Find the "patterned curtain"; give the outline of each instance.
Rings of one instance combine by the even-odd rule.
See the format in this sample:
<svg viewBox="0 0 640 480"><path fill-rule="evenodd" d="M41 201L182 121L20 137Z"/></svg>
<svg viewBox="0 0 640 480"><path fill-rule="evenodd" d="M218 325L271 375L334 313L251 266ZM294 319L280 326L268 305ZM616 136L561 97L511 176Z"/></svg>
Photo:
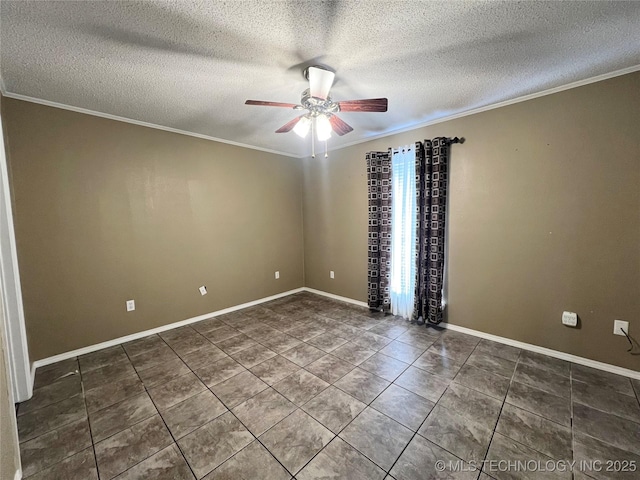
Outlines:
<svg viewBox="0 0 640 480"><path fill-rule="evenodd" d="M371 309L382 310L386 312L390 312L391 236L391 155L389 150L388 152L370 152L366 154L369 208L368 247L368 304Z"/></svg>
<svg viewBox="0 0 640 480"><path fill-rule="evenodd" d="M416 177L418 202L417 231L417 260L418 264L415 301L413 319L416 320L421 317L424 321L433 324L439 324L443 319L443 309L442 300L445 259L445 229L448 175L448 162L450 139L443 137L439 137L432 140L425 140L422 150L417 148L416 161Z"/></svg>
<svg viewBox="0 0 640 480"><path fill-rule="evenodd" d="M423 296L428 279L427 273L424 267L424 257L426 236L421 233L424 231L424 225L428 225L427 218L427 213L428 209L425 209L425 201L430 197L424 194L427 188L426 173L425 150L431 153L431 144L426 142L424 146L421 142L416 142L416 182L417 210L416 227L417 232L416 239L416 273L414 303L414 311L411 320L424 323L424 294Z"/></svg>

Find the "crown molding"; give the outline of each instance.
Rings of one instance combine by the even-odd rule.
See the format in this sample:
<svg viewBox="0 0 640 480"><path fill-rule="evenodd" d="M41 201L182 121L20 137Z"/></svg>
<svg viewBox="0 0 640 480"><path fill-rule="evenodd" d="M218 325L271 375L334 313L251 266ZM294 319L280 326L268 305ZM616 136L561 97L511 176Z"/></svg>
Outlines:
<svg viewBox="0 0 640 480"><path fill-rule="evenodd" d="M294 158L304 158L290 153L260 147L233 141L211 136L160 125L138 120L83 108L19 94L6 91L0 81L0 90L5 97L42 105L94 116L136 125L165 131L197 138L231 145Z"/></svg>
<svg viewBox="0 0 640 480"><path fill-rule="evenodd" d="M538 92L495 103L424 122L394 130L370 136L364 139L359 140L333 148L328 151L335 151L352 146L378 139L442 123L456 119L511 105L553 94L620 76L640 71L640 64L633 66L566 84L561 86L555 87ZM304 158L310 158L307 154Z"/></svg>
<svg viewBox="0 0 640 480"><path fill-rule="evenodd" d="M499 108L519 103L571 89L606 80L616 77L640 71L640 64L555 87L534 93L472 109L394 130L377 134L352 142L331 148L327 151L336 151L356 145L410 131L415 130ZM311 158L309 154L298 155L276 150L269 149L215 137L119 116L24 95L7 91L1 75L0 76L0 92L6 97L104 118L189 136L202 139L236 146L299 159Z"/></svg>

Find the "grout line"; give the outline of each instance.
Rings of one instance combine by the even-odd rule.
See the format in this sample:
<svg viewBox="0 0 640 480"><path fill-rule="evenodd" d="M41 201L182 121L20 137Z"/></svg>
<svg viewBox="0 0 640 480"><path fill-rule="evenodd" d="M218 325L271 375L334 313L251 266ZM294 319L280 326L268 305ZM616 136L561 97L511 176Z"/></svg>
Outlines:
<svg viewBox="0 0 640 480"><path fill-rule="evenodd" d="M315 421L321 425L326 429L333 434L333 438L315 454L299 469L297 473L301 472L310 462L326 448L330 444L337 438L339 438L346 443L351 447L355 449L355 450L366 458L379 468L386 472L386 470L381 467L359 450L355 447L350 444L345 440L343 438L339 437L340 433L343 431L365 411L376 398L382 394L391 384L386 387L385 388L381 393L377 395L371 403L367 404L364 405L366 405L364 409L360 412L352 419L347 424L342 427L338 433L336 433L313 416L302 409L303 406L311 402L312 400L332 386L336 388L360 402L364 404L365 403L361 401L350 394L344 391L335 385L335 382L339 381L342 378L350 373L356 368L359 366L355 366L355 368L335 381L334 383L329 384L329 386L324 389L312 398L305 402L302 406L298 407L298 409L303 410L301 411L310 417ZM300 367L309 373L313 375L312 373L307 371L304 367ZM270 427L270 429L269 430L277 425L276 423L274 426ZM327 354L331 354L326 352L325 352ZM334 358L338 358L340 357L336 357ZM346 360L342 360L344 361L346 362ZM310 364L313 363L312 361ZM382 377L377 377L380 378ZM383 412L378 412L381 413Z"/></svg>
<svg viewBox="0 0 640 480"><path fill-rule="evenodd" d="M352 448L362 455L383 471L387 474L391 471L393 467L397 462L413 439L418 433L416 433L429 416L431 412L427 415L418 428L414 432L412 428L407 427L393 418L383 412L381 412L371 405L375 402L375 400L378 398L388 389L393 385L400 388L405 388L395 383L394 382L411 366L414 364L408 364L407 368L401 373L391 382L379 376L372 372L369 372L362 368L362 370L390 383L386 387L367 404L364 409L360 412L350 421L336 434L334 438L339 438L346 443ZM340 438L340 434L354 422L367 408L371 408L377 412L381 414L405 428L413 432L413 434L396 459L388 470L384 468L378 464L372 459L368 457L365 453L360 451L356 446L352 445L346 440L341 437ZM354 398L351 394L343 390L338 386L336 386L334 381L334 383L330 385L333 386L341 391L346 394ZM350 373L357 368L361 368L360 365L368 360L368 358L358 365L355 365L355 368L340 378L342 378ZM437 402L432 402L428 399L424 399L434 404L434 408ZM423 347L417 347L413 345L406 344L412 347L419 348L421 349ZM422 396L414 393L409 390L405 389L410 392L423 398ZM444 391L438 399L438 402L443 395L444 395ZM380 353L380 350L377 350L376 353ZM365 403L356 398L359 401L364 404ZM434 375L429 372L425 372L432 375ZM425 370L419 369L423 372ZM321 451L324 450L325 446ZM376 354L369 357L370 358ZM392 356L388 358L393 358ZM393 359L399 361L401 360ZM417 359L413 361L415 362L417 360ZM336 382L340 380L338 379ZM407 362L401 362L406 363ZM385 337L388 338L390 337ZM338 358L340 357L335 357ZM346 362L349 363L351 362Z"/></svg>
<svg viewBox="0 0 640 480"><path fill-rule="evenodd" d="M449 387L453 382L455 375L452 379L447 379L449 383L448 383L447 387L436 402L432 402L434 406L425 419L421 423L414 433L414 434L401 453L397 458L389 471L390 472L397 463L406 449L413 440L416 435L420 435L420 437L433 444L436 445L443 450L467 464L469 463L468 461L463 459L459 456L438 444L424 437L417 432L421 429L424 424L431 416L437 405L438 406L440 401L444 396ZM410 365L432 375L434 375L438 378L446 378L419 368L413 364L419 359L417 359ZM474 346L474 348L467 358L467 360L476 349L479 342ZM425 352L441 339L439 337L435 342L426 349ZM458 373L462 367L466 364L466 359L465 361L458 370ZM442 355L439 355L445 358L449 358ZM415 324L419 327L420 325ZM440 407L447 408L442 406ZM488 451L488 445L487 448Z"/></svg>
<svg viewBox="0 0 640 480"><path fill-rule="evenodd" d="M488 473L484 472L484 463L487 459L488 453L493 442L496 433L497 427L500 421L508 393L514 378L515 377L522 352L520 349L512 374L507 390L503 399L499 414L498 415L492 432L491 437L487 446L483 460L481 471L488 475ZM477 345L472 353L476 351Z"/></svg>
<svg viewBox="0 0 640 480"><path fill-rule="evenodd" d="M190 463L189 463L183 450L175 437L173 433L167 424L158 407L150 394L149 393L149 397L154 404L158 412L158 413L166 427L174 443L182 456L185 463L188 467L192 474L194 478L198 478ZM198 380L200 382L205 386L206 390L209 390L213 394L216 399L220 400L209 388L183 359L173 348L162 336L158 334L158 335L166 345L170 346L169 347L186 366L189 369L190 373L194 375ZM183 438L192 433L196 431L200 428L204 426L221 417L224 413L213 419L190 432L182 437ZM198 332L189 325L189 327L197 333L201 335L210 343L215 346L208 338ZM201 392L199 392L182 401L184 402L188 400ZM178 402L177 405L183 402ZM180 376L174 378L180 378ZM168 408L172 408L174 405ZM174 380L172 378L170 381ZM159 384L155 386L160 386ZM169 382L165 382L165 384ZM147 392L148 394L148 389ZM226 404L225 407L226 409Z"/></svg>
<svg viewBox="0 0 640 480"><path fill-rule="evenodd" d="M224 403L221 398L220 398L213 392L212 388L205 384L204 383L192 368L178 355L183 362L196 377L200 382L204 384L207 390L227 409L227 411L211 420L205 423L182 437L180 438L183 438L187 436L214 421L227 413L230 413L254 438L255 440L259 442L272 457L284 468L286 472L290 472L282 464L271 452L253 433L235 414L232 410L232 409L227 406L228 405ZM254 441L250 442L221 463L214 468L211 472L206 472L205 476L216 470L218 468L242 451L252 443ZM193 470L192 470L190 465L187 460L185 455L177 441L167 426L167 428L174 439L174 442L180 451L185 461L189 467L193 474L196 479L198 477L197 476ZM230 377L229 378L217 383L216 385L223 382L235 377L236 376L242 374L240 373L248 372L252 373L252 372L241 364L240 365L246 370ZM214 346L224 352L227 357L232 359L238 363L232 356L228 354L219 347L212 342L209 338L205 336L206 339ZM267 389L265 389L255 395L250 397L250 398L244 400L245 402L249 399L253 398ZM223 324L224 323L231 328L235 328L236 327L232 327L228 324L222 319ZM190 398L183 400L186 401L193 397L188 397ZM268 388L272 388L271 386L267 384ZM243 332L239 332L242 334L246 336ZM171 348L171 345L168 346ZM195 331L198 333L200 332ZM160 416L162 417L161 413ZM234 337L229 337L232 338ZM249 348L251 347L246 347Z"/></svg>
<svg viewBox="0 0 640 480"><path fill-rule="evenodd" d="M46 408L48 408L68 400L76 396L83 394L82 390L81 392L75 394L57 401L48 404L34 409L25 413L19 414L16 415L16 420L22 417L27 416L33 413L38 412ZM29 441L35 438L37 438L44 434L73 422L71 421L66 423L62 424L55 428L46 431L26 441Z"/></svg>
<svg viewBox="0 0 640 480"><path fill-rule="evenodd" d="M272 457L284 468L284 470L292 476L296 475L292 473L282 464L282 463L269 449L260 439L258 435L257 437L235 414L235 413L230 410L228 411L232 413L232 414L243 426L254 438ZM263 435L280 423L290 416L298 410L301 408L291 402L292 404L296 406L296 409L292 412L280 420L275 424L260 435L261 436ZM304 468L304 466L298 471L298 472ZM240 452L237 452L237 453L232 456L234 456ZM271 388L273 387L268 387Z"/></svg>
<svg viewBox="0 0 640 480"><path fill-rule="evenodd" d="M143 384L145 383L140 376L137 369L133 365L131 361L131 357L126 349L122 348L129 361L145 390L147 396L154 406L156 413L160 418L164 425L169 435L180 452L187 466L194 476L194 478L197 478L180 447L177 442L171 431L165 421L158 407L152 397L149 393L149 388ZM168 445L153 453L153 454L146 457L140 461L130 466L122 472L118 473L117 476L131 469L145 461L149 458L171 445ZM129 428L153 417L153 415L141 421L134 424L126 428ZM165 344L171 348L166 342L163 338L158 335Z"/></svg>
<svg viewBox="0 0 640 480"><path fill-rule="evenodd" d="M408 443L407 443L389 469L387 473L390 475L390 473L393 468L397 463L404 453L408 447L412 442L418 433L420 429L429 418L433 412L433 411L438 404L440 400L444 395L445 394L447 389L448 389L448 385L447 388L440 396L437 402L431 402L435 404L434 405L434 406L429 413L422 422L421 422L419 427L414 431L412 436ZM455 457L460 459L461 460L466 463L468 463L467 461L463 459L444 448L434 442L432 442L421 435L419 436L427 441L436 445L449 453ZM454 380L452 378L449 384ZM396 385L402 388L405 388L398 385ZM436 374L431 374L434 375Z"/></svg>
<svg viewBox="0 0 640 480"><path fill-rule="evenodd" d="M335 433L325 425L314 417L303 410L302 407L311 401L316 397L327 389L332 386L335 386L335 381L333 384L329 384L327 387L317 394L311 399L310 399L303 404L304 405L299 406L296 404L292 402L287 398L283 396L285 398L293 405L296 406L296 409L288 415L281 419L260 435L263 435L275 427L279 424L298 410L300 410L305 414L310 416L313 420L317 422L330 432L333 434L333 438L315 454L297 471L294 475L298 473L304 469L314 458L318 455L331 443L339 436L339 432L340 433L354 420L359 416L361 412L355 417L337 433ZM287 472L291 473L273 454L266 445L265 445L261 442L259 438L254 435L254 436L259 443L275 458L278 463L280 463ZM300 368L294 372L282 379L275 383L278 383L282 381L295 373L300 370L304 370L306 372L313 374L304 368L314 362L310 362L310 363L304 366L302 366L295 364ZM229 410L234 416L234 417L238 418L238 420L253 436L253 432L251 432L233 412L232 413L230 408ZM282 395L281 393L274 389L272 385L267 384L268 386L268 388L270 388L277 392L278 394ZM301 344L300 344L293 347L281 353L285 353L286 351L294 349L299 347ZM309 343L302 341L302 344L308 345L310 345ZM359 450L355 449L356 448L352 446L355 450L362 454ZM326 354L324 355L330 354L330 353L322 351ZM339 377L342 378L348 374L347 372L343 377ZM354 366L354 369L357 368L357 366ZM256 396L253 396L249 398L253 398ZM363 457L364 455L367 459L366 455L363 454ZM285 358L286 360L286 356L281 358ZM264 361L268 361L270 359L268 359ZM257 395L263 392L259 392ZM342 322L338 320L341 323L345 323L343 322ZM386 390L387 386L383 391ZM246 399L245 402L248 400L250 399ZM375 462L371 462L374 463L376 466ZM281 354L277 354L275 355L279 355ZM339 379L336 380L336 381L337 382ZM366 406L368 407L370 404ZM344 441L342 438L340 439ZM339 390L339 387L335 387L338 388ZM347 394L346 392L343 393ZM236 454L239 453L238 451ZM247 371L249 371L248 368ZM353 370L353 369L351 370L352 372ZM348 394L348 395L352 396L349 394ZM371 404L373 402L372 400ZM273 358L275 357L270 357ZM265 362L260 362L263 363ZM351 362L346 362L349 363Z"/></svg>
<svg viewBox="0 0 640 480"><path fill-rule="evenodd" d="M100 471L98 467L97 460L97 455L95 449L95 443L91 423L89 418L89 414L88 409L86 403L86 399L83 379L82 375L82 371L78 360L76 360L78 367L78 372L80 377L81 387L86 416L87 425L88 425L91 442L91 448L93 452L93 456L94 464L96 468L96 473L100 479Z"/></svg>
<svg viewBox="0 0 640 480"><path fill-rule="evenodd" d="M227 412L234 416L239 423L253 436L255 441L261 444L269 454L283 467L286 472L290 473L289 471L275 456L260 440L241 420L232 410L231 408L227 407L227 405L212 391L210 387L208 387L209 391L227 408ZM207 475L214 471L243 450L254 442L252 441L241 449L212 470L212 471L207 473ZM261 435L265 433L276 425L299 409L296 405L296 409L288 415L286 416L264 432ZM265 391L269 389L269 388L273 389L273 387L267 384L268 387L257 394L245 400L236 406L237 406L243 403ZM214 419L206 423L194 431L198 430L198 429L216 419ZM293 402L289 402L294 406ZM280 392L275 391L278 393ZM245 370L248 371L250 370ZM234 377L229 377L232 378ZM220 417L215 417L218 418Z"/></svg>
<svg viewBox="0 0 640 480"><path fill-rule="evenodd" d="M569 367L570 397L569 399L570 403L570 420L569 418L570 423L571 441L571 450L572 460L576 461L575 460L575 439L574 424L573 417L574 419L573 410L573 383L574 385L573 378L573 364L570 362ZM572 470L572 477L575 477L575 475Z"/></svg>

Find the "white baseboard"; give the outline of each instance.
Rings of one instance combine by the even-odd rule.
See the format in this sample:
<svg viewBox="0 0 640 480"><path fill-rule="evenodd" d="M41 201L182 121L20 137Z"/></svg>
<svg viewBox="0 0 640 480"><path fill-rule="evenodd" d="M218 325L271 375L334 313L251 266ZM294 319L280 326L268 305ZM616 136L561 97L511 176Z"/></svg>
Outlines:
<svg viewBox="0 0 640 480"><path fill-rule="evenodd" d="M32 392L35 380L35 373L38 366L37 363L39 361L36 361L31 363L30 374L31 375L30 378L32 386ZM54 363L56 362L52 362L50 363Z"/></svg>
<svg viewBox="0 0 640 480"><path fill-rule="evenodd" d="M243 309L283 297L304 291L327 297L363 307L367 307L368 303L307 287L302 287L278 294L202 315L133 334L39 360L32 364L32 383L35 379L35 372L36 368L47 365L112 346L124 343L150 335L162 332L217 316ZM440 326L452 330L530 351L547 355L556 358L608 372L640 380L640 372L613 365L523 342L447 323L443 322Z"/></svg>
<svg viewBox="0 0 640 480"><path fill-rule="evenodd" d="M575 355L507 338L443 322L440 326L452 330L515 347L534 352L596 369L640 380L640 371L636 371Z"/></svg>
<svg viewBox="0 0 640 480"><path fill-rule="evenodd" d="M364 307L368 307L368 303L341 296L307 287L303 287L304 291L331 298L356 305Z"/></svg>
<svg viewBox="0 0 640 480"><path fill-rule="evenodd" d="M227 308L158 327L114 339L67 352L35 361L32 365L32 384L35 380L35 370L39 367L49 365L64 360L89 353L109 347L117 345L176 328L246 308L304 291L302 287L274 295Z"/></svg>
<svg viewBox="0 0 640 480"><path fill-rule="evenodd" d="M523 342L455 325L443 322L440 326L451 330L504 344L530 351L547 355L556 358L608 372L640 380L640 372L578 356ZM368 307L367 303L310 288L304 286L303 290L313 293L344 301L353 304Z"/></svg>
<svg viewBox="0 0 640 480"><path fill-rule="evenodd" d="M15 472L14 479L15 480L21 480L22 478L22 473L21 469L19 469Z"/></svg>

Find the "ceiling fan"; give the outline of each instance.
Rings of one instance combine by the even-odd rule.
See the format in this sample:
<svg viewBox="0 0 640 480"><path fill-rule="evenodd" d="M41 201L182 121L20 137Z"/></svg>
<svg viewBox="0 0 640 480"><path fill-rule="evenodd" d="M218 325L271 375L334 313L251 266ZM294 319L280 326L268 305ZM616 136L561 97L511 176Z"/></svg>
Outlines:
<svg viewBox="0 0 640 480"><path fill-rule="evenodd" d="M315 139L325 142L325 157L327 157L326 142L331 136L332 131L341 136L353 131L352 127L337 116L337 112L387 112L388 98L381 98L343 101L334 102L328 95L335 77L335 73L320 66L310 66L304 70L304 76L309 82L309 88L303 91L300 104L252 100L246 100L245 105L269 106L289 108L296 110L307 110L307 112L293 119L278 129L275 133L285 133L292 130L302 138L306 137L311 129L312 135L312 157L315 158Z"/></svg>

